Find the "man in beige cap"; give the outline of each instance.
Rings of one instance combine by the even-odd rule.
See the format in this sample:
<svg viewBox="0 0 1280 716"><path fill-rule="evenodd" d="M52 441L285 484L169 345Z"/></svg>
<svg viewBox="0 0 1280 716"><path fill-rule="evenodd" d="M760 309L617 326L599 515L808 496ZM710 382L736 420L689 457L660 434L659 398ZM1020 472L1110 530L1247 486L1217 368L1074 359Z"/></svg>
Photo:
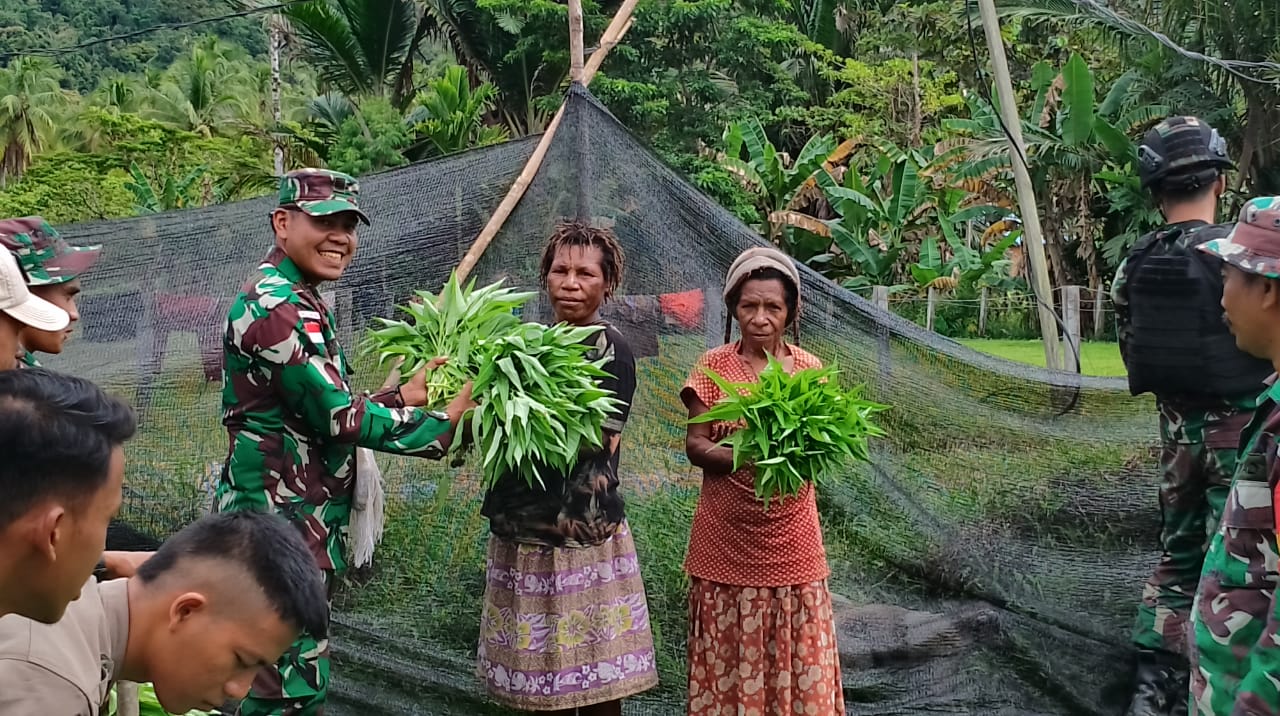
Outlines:
<svg viewBox="0 0 1280 716"><path fill-rule="evenodd" d="M0 251L0 370L11 370L18 367L18 354L20 350L20 336L25 327L42 331L55 332L65 330L70 322L69 314L64 310L45 300L36 296L29 291L26 277L16 257L10 251Z"/></svg>
<svg viewBox="0 0 1280 716"><path fill-rule="evenodd" d="M96 263L101 251L101 246L79 247L70 245L40 216L31 216L0 220L0 247L8 250L17 258L31 292L66 311L72 324L53 332L29 327L22 330L20 358L21 363L28 366L39 365L33 353L57 354L62 352L64 343L79 317L77 298L81 289L80 277Z"/></svg>

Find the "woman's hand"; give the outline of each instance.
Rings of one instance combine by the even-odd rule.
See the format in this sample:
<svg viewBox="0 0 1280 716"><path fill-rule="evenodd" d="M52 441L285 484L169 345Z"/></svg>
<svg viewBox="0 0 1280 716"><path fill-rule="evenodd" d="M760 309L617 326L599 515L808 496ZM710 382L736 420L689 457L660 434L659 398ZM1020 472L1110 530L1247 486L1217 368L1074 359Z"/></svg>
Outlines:
<svg viewBox="0 0 1280 716"><path fill-rule="evenodd" d="M147 551L103 551L102 560L106 579L112 579L132 577L136 574L137 568L155 553Z"/></svg>
<svg viewBox="0 0 1280 716"><path fill-rule="evenodd" d="M733 473L733 449L720 444L712 438L711 423L691 423L687 426L686 441L686 454L691 463L709 473L725 475ZM689 408L689 418L693 419L706 412L709 408L695 396L688 396L685 401Z"/></svg>
<svg viewBox="0 0 1280 716"><path fill-rule="evenodd" d="M466 412L478 406L478 404L472 397L473 385L472 381L467 381L459 392L446 408L451 424L456 428L462 421L463 417Z"/></svg>

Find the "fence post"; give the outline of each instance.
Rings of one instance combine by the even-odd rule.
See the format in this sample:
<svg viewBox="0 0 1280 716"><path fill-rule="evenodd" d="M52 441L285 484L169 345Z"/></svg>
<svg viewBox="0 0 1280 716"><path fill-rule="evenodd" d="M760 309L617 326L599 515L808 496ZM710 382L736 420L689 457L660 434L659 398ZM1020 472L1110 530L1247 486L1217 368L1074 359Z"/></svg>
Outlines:
<svg viewBox="0 0 1280 716"><path fill-rule="evenodd" d="M1099 339L1102 335L1104 328L1104 314L1106 299L1106 292L1100 288L1095 290L1094 305L1093 335L1095 339Z"/></svg>
<svg viewBox="0 0 1280 716"><path fill-rule="evenodd" d="M1080 348L1080 286L1064 286L1063 291L1063 319L1066 334L1064 338L1063 362L1064 370L1068 372L1076 372L1079 368L1076 355Z"/></svg>
<svg viewBox="0 0 1280 716"><path fill-rule="evenodd" d="M887 323L882 320L877 320L875 330L877 348L878 382L879 394L884 395L888 394L892 377L892 356L890 342L890 333ZM871 300L874 306L887 312L888 306L889 288L885 286L873 286Z"/></svg>
<svg viewBox="0 0 1280 716"><path fill-rule="evenodd" d="M980 337L985 337L986 331L988 311L989 287L983 287L980 292L980 298L978 332Z"/></svg>
<svg viewBox="0 0 1280 716"><path fill-rule="evenodd" d="M927 293L927 309L926 328L930 331L934 331L936 305L938 296L937 290L933 287L929 287Z"/></svg>
<svg viewBox="0 0 1280 716"><path fill-rule="evenodd" d="M888 311L888 286L873 286L871 301L876 307Z"/></svg>

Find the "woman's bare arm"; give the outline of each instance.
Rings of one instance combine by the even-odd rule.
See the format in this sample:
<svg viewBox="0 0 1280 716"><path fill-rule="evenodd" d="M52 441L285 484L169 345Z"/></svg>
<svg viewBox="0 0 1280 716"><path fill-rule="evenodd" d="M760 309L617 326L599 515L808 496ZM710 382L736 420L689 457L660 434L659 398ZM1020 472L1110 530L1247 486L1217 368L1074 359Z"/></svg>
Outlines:
<svg viewBox="0 0 1280 716"><path fill-rule="evenodd" d="M725 475L733 472L733 453L732 448L722 446L712 439L711 423L692 423L687 426L686 443L686 455L692 464L710 473ZM689 417L692 419L706 412L709 408L695 396L689 395L684 397L689 410Z"/></svg>

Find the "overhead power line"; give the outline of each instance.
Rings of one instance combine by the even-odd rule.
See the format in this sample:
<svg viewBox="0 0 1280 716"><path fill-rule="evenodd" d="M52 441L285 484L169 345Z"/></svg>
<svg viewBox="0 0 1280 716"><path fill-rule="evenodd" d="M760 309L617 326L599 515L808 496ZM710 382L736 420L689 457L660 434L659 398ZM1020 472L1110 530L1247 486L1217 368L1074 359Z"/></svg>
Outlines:
<svg viewBox="0 0 1280 716"><path fill-rule="evenodd" d="M1251 61L1221 58L1185 48L1161 32L1123 15L1095 0L1059 0L1047 4L1062 7L1072 6L1080 11L1082 16L1132 36L1141 36L1153 39L1166 48L1186 58L1218 67L1243 80L1261 84L1280 85L1280 77L1270 78L1258 76L1256 72L1263 71L1275 72L1280 76L1280 63L1269 61ZM1032 14L1046 17L1061 16L1061 12L1046 7L1042 4L1012 7L1006 5L1007 10L1020 14Z"/></svg>
<svg viewBox="0 0 1280 716"><path fill-rule="evenodd" d="M286 0L285 2L246 9L214 17L182 22L157 24L126 33L96 39L69 46L50 48L31 48L0 53L0 63L6 63L15 58L27 56L46 56L53 57L80 52L92 47L113 42L125 41L162 30L177 30L260 14L277 11L292 5L314 0Z"/></svg>

